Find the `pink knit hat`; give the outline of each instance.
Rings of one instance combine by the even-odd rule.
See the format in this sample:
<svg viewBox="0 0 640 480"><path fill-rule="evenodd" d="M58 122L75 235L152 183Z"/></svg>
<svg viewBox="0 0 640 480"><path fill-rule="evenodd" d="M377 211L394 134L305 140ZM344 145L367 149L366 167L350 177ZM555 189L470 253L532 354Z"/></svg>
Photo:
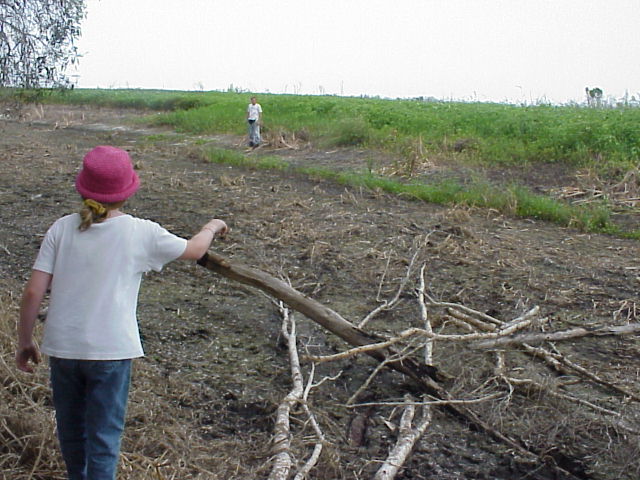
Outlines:
<svg viewBox="0 0 640 480"><path fill-rule="evenodd" d="M102 203L112 203L124 201L136 192L139 187L139 179L134 169L128 153L121 149L110 146L97 146L87 153L83 160L83 167L76 179L76 189L84 199L92 199Z"/></svg>

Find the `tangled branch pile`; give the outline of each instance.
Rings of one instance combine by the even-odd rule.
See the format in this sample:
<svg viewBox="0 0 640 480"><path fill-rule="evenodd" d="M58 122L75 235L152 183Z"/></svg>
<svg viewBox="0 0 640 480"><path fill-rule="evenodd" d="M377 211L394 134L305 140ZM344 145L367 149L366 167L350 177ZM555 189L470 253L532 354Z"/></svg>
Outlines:
<svg viewBox="0 0 640 480"><path fill-rule="evenodd" d="M382 360L344 405L349 408L363 407L384 412L404 405L406 409L399 426L390 427L399 434L398 445L405 443L405 458L431 420L428 409L416 429L410 428L414 405L443 407L445 412L472 426L508 447L521 463L531 465L532 472L546 467L563 478L591 479L593 474L606 476L615 470L614 478L632 478L640 472L638 460L640 432L640 392L623 370L607 363L596 365L581 359L581 349L590 349L594 340L604 345L603 337L633 334L640 331L638 322L565 329L558 329L536 306L511 319L503 320L460 304L437 301L425 291L425 263L417 281L412 281L416 262L423 254L422 249L429 241L429 234L413 256L395 294L367 315L356 328L334 312L296 293L274 278L214 256L201 263L207 267L230 278L258 287L279 298L338 335L356 347L333 355L306 355L313 371L318 363L351 361L354 357L366 353ZM390 399L354 404L359 397L368 396L383 366L388 366L417 380L422 400L410 402ZM413 291L420 311L412 321L419 319L422 325L384 336L361 331L380 314L391 311ZM288 413L301 398L302 382L295 379L302 374L295 359L293 377L299 393L284 401ZM393 478L399 467L396 453L392 453L394 472L379 470L375 478ZM418 351L424 351L424 370L414 366ZM277 444L289 450L290 438L284 436ZM284 333L290 345L295 339L292 334ZM574 341L567 349L559 342ZM288 478L279 472L270 478ZM323 442L325 437L318 435L317 442ZM425 370L430 379L422 377ZM626 348L634 349L630 341Z"/></svg>

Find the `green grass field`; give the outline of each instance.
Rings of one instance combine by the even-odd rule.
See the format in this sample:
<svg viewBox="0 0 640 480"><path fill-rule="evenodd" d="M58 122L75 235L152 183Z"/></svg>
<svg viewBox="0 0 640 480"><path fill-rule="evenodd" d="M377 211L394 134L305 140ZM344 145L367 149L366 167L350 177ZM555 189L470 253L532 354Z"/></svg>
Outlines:
<svg viewBox="0 0 640 480"><path fill-rule="evenodd" d="M265 111L265 123L268 129L294 133L302 132L315 144L323 147L356 146L388 151L412 161L418 148L426 155L455 158L459 162L496 167L505 166L560 164L569 170L588 169L600 177L613 182L637 167L640 159L640 108L589 108L578 106L520 106L490 103L473 103L345 97L260 94L259 100ZM485 182L472 182L463 186L451 181L422 185L410 181L378 177L368 172L339 173L327 171L306 172L331 177L340 182L377 188L431 202L492 208L517 216L537 218L577 227L585 231L605 232L637 237L637 232L621 232L610 221L611 210L605 201L584 208L531 192L520 186L497 188ZM74 89L38 97L45 102L133 108L153 111L152 123L169 126L184 134L228 133L245 134L244 113L250 94L234 92L195 92L144 90L116 90ZM239 154L217 150L209 153L211 161L241 162ZM282 161L261 161L263 168L286 168ZM29 92L22 92L23 97L30 99ZM4 91L0 96L14 93Z"/></svg>
<svg viewBox="0 0 640 480"><path fill-rule="evenodd" d="M520 106L490 103L432 102L413 100L390 100L367 98L260 94L260 102L265 105L268 127L288 131L305 130L317 141L331 142L335 145L363 145L380 148L397 149L420 136L427 148L436 150L451 147L461 140L470 145L473 159L480 162L507 164L542 162L566 162L581 166L594 166L602 171L625 170L636 165L640 157L640 136L636 133L640 121L640 108L597 109L574 106ZM75 89L50 96L47 101L149 109L167 112L156 120L186 133L244 133L244 125L237 120L242 117L250 94L230 92L194 92L139 90L95 90Z"/></svg>

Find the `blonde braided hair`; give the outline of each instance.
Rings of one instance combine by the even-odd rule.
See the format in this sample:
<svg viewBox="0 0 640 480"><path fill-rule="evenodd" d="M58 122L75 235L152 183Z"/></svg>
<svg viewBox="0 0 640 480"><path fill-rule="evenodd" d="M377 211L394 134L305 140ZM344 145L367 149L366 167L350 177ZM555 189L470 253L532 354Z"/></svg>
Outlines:
<svg viewBox="0 0 640 480"><path fill-rule="evenodd" d="M81 218L81 222L78 228L81 231L85 231L94 223L102 223L108 216L109 211L118 209L125 203L124 201L112 203L101 203L91 199L84 199L82 208L79 213Z"/></svg>

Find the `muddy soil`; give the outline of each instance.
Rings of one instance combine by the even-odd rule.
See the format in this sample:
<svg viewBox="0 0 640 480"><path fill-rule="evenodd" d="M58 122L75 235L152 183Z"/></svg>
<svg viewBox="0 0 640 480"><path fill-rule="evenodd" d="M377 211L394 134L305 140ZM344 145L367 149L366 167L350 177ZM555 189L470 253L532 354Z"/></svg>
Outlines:
<svg viewBox="0 0 640 480"><path fill-rule="evenodd" d="M189 237L212 216L224 219L232 229L228 237L213 244L216 252L279 277L356 323L397 290L418 244L424 245L418 260L426 266L427 291L442 301L459 303L508 321L538 304L553 329L636 321L640 262L640 243L610 236L586 234L542 222L509 218L491 212L436 206L379 193L347 188L326 181L287 173L206 163L200 152L204 145L244 150L243 139L229 136L186 137L132 122L133 113L96 108L48 107L21 121L0 118L1 181L0 276L4 287L18 296L47 227L59 216L78 210L79 201L72 184L84 153L97 144L111 144L130 151L143 185L126 207L127 212L159 222L174 233ZM140 296L139 317L147 356L135 368L146 375L135 376L124 449L135 462L137 430L152 427L162 441L140 453L161 460L172 451L182 452L185 478L267 478L276 408L291 386L287 355L282 343L278 310L265 295L190 264L176 262L145 278ZM597 452L589 445L564 458L564 470L555 469L551 447L546 462L523 461L512 449L442 410L434 409L432 422L398 479L588 479L639 478L636 448L600 467ZM397 435L389 425L398 421L398 411L392 407L344 408L344 404L376 367L375 361L360 358L319 366L315 378L343 373L312 392L309 401L330 441L311 479L371 479ZM638 393L637 383L639 343L635 336L574 343L562 348L575 359ZM279 155L298 164L364 169L373 164L393 166L399 160L363 150L277 150L266 146L246 155ZM449 379L467 375L468 381L451 384L451 389L470 399L474 368L487 369L491 366L471 364L464 348L435 345L435 363ZM367 328L381 333L422 325L412 289L408 287L396 309L378 316ZM412 383L395 372L382 372L358 401L379 402L401 401L406 393L416 393ZM344 343L299 315L299 341L310 354L327 354L345 349ZM561 449L567 425L536 426L524 418L516 433L541 451L553 444ZM538 173L536 177L514 172L543 190L576 181L568 172ZM311 430L296 424L298 462L304 460ZM354 438L353 422L365 419L369 429L359 438ZM499 412L479 409L501 428ZM447 164L441 162L432 173L447 176ZM487 172L496 179L501 172Z"/></svg>

